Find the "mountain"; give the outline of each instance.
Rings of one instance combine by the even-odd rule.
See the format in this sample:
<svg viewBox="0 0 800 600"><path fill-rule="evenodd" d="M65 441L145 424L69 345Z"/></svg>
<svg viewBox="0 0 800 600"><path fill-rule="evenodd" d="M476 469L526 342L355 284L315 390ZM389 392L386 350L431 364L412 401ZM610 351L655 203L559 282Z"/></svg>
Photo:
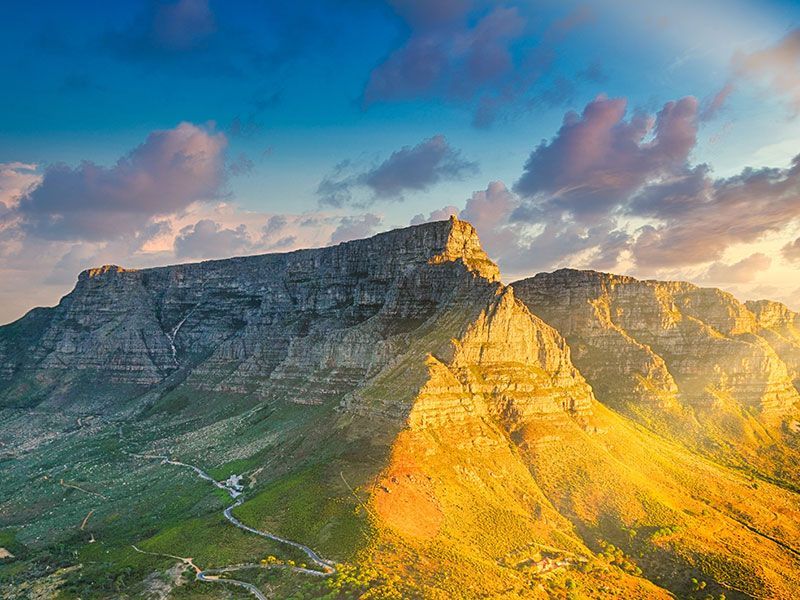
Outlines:
<svg viewBox="0 0 800 600"><path fill-rule="evenodd" d="M702 453L743 470L753 469L791 485L800 479L800 455L797 448L797 433L800 428L800 396L797 389L800 335L798 315L779 303L766 301L742 303L726 292L681 282L640 281L633 278L589 271L560 270L513 283L513 287L525 304L563 334L573 350L573 360L603 402L657 432L679 440Z"/></svg>
<svg viewBox="0 0 800 600"><path fill-rule="evenodd" d="M37 309L0 331L0 544L13 557L0 559L0 591L14 599L51 593L59 597L248 597L247 581L272 598L545 598L792 597L800 594L800 497L796 470L796 315L774 303L741 304L720 291L585 272L559 272L506 286L481 247L473 226L453 218L325 248L135 271L113 266L83 272L74 290L54 308ZM326 577L292 570L290 561L309 563L316 555L339 563ZM190 564L205 571L236 566L234 583L195 580ZM239 499L226 516L228 494Z"/></svg>

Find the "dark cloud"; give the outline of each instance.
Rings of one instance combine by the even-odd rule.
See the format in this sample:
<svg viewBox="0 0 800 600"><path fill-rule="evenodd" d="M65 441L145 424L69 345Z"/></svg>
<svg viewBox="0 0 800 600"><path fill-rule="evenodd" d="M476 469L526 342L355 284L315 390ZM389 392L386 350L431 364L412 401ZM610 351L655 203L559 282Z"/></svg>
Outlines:
<svg viewBox="0 0 800 600"><path fill-rule="evenodd" d="M325 176L318 185L316 193L319 198L320 203L335 207L341 207L351 202L353 198L352 188L358 184L359 177L348 173L351 169L351 164L349 160L345 160L336 164L331 173Z"/></svg>
<svg viewBox="0 0 800 600"><path fill-rule="evenodd" d="M254 248L245 225L240 225L234 229L226 228L209 219L203 219L192 225L184 227L174 241L174 247L176 258L221 258L233 256L250 252Z"/></svg>
<svg viewBox="0 0 800 600"><path fill-rule="evenodd" d="M224 152L227 143L224 135L207 128L183 122L174 129L152 132L145 142L120 159L110 168L86 161L74 168L63 164L50 165L44 172L41 183L21 197L15 212L24 231L38 237L56 240L107 240L129 235L142 228L154 217L173 214L184 209L193 202L212 199L218 195L225 179Z"/></svg>
<svg viewBox="0 0 800 600"><path fill-rule="evenodd" d="M514 187L515 191L549 213L563 211L579 219L594 219L596 215L606 213L647 182L683 170L696 141L697 125L697 101L691 97L667 103L654 119L641 112L636 112L626 121L627 104L625 100L600 97L587 105L582 114L568 112L555 138L547 142L542 142L529 156L522 175Z"/></svg>
<svg viewBox="0 0 800 600"><path fill-rule="evenodd" d="M389 0L391 4L409 26L409 37L372 71L362 95L365 108L377 102L433 97L470 105L475 109L473 124L480 127L488 126L501 114L534 108L536 104L526 97L531 88L542 75L550 70L556 55L555 48L569 32L591 20L594 16L589 8L580 7L547 27L537 35L534 30L539 20L529 17L530 7L523 5L510 7L491 2L459 0L428 1L416 0Z"/></svg>
<svg viewBox="0 0 800 600"><path fill-rule="evenodd" d="M401 200L405 192L424 191L441 181L456 180L477 170L477 164L463 158L459 150L453 148L441 134L420 142L415 146L406 146L394 152L384 161L368 170L347 174L353 165L347 161L339 163L331 174L327 176L320 182L317 191L321 203L338 207L354 202L354 189L363 189L371 195L370 201L379 200Z"/></svg>
<svg viewBox="0 0 800 600"><path fill-rule="evenodd" d="M407 146L392 153L390 157L373 169L363 174L360 179L377 197L384 198L399 197L404 191L418 191L427 189L440 181L460 179L463 175L477 171L477 164L462 157L460 152L450 146L442 135L437 135L412 147Z"/></svg>
<svg viewBox="0 0 800 600"><path fill-rule="evenodd" d="M369 213L361 216L345 217L341 218L339 225L332 233L330 243L336 244L356 239L367 237L373 234L382 221L380 217L373 214Z"/></svg>

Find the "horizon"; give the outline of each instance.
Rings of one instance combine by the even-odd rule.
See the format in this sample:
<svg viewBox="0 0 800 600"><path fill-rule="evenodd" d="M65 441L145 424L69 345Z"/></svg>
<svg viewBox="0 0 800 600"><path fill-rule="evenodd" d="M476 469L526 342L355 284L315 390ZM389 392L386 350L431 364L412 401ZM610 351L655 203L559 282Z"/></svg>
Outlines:
<svg viewBox="0 0 800 600"><path fill-rule="evenodd" d="M489 255L512 280L561 268L593 269L646 279L681 280L728 291L741 300L769 298L799 310L800 271L800 6L790 1L634 2L607 0L589 3L389 0L372 4L326 0L311 8L256 3L233 7L206 0L151 1L96 7L85 16L59 3L17 7L1 27L6 48L0 59L10 93L0 99L0 323L13 322L35 306L51 306L69 292L79 271L111 262L134 268L324 246L454 214L473 223Z"/></svg>

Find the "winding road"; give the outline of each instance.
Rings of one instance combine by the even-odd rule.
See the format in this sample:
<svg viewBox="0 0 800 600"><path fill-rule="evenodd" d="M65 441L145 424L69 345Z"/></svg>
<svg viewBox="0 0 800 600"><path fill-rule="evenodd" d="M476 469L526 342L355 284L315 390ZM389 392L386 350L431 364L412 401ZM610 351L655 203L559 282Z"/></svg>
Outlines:
<svg viewBox="0 0 800 600"><path fill-rule="evenodd" d="M228 493L235 502L223 510L223 515L231 524L240 529L285 545L291 546L303 552L314 565L318 566L320 570L286 565L269 565L272 567L283 568L296 572L318 577L328 577L337 572L335 562L324 558L306 545L246 525L233 516L232 511L244 502L243 492L239 486L218 481L197 466L173 460L167 456L161 455L138 454L127 452L131 456L139 458L160 460L162 464L167 464L191 469L201 478L209 482ZM254 596L260 600L269 600L254 584L239 580L219 577L219 574L254 568L263 568L261 564L250 563L233 565L211 569L202 569L195 565L192 558L187 558L141 550L134 545L133 547L137 552L165 556L180 560L195 569L197 580L205 582L220 583L241 587L247 590Z"/></svg>

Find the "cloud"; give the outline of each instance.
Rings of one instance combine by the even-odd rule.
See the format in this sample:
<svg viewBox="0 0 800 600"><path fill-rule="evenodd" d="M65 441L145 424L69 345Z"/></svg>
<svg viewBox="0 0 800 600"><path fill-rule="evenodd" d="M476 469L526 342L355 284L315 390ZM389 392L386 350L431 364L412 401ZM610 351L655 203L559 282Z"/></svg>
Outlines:
<svg viewBox="0 0 800 600"><path fill-rule="evenodd" d="M380 217L373 214L369 213L358 217L343 217L338 226L331 235L330 243L335 244L366 237L373 234L382 221Z"/></svg>
<svg viewBox="0 0 800 600"><path fill-rule="evenodd" d="M705 122L712 120L718 115L723 108L731 94L735 91L735 86L733 82L729 81L711 98L705 102L700 115L700 120Z"/></svg>
<svg viewBox="0 0 800 600"><path fill-rule="evenodd" d="M567 113L556 136L548 142L542 142L530 155L514 188L516 192L530 201L530 206L549 212L566 212L581 220L592 220L599 214L604 214L650 180L679 172L685 167L688 157L696 142L697 128L697 100L690 97L666 104L655 118L637 111L626 121L627 103L625 99L611 99L601 96L588 104L580 115L572 111Z"/></svg>
<svg viewBox="0 0 800 600"><path fill-rule="evenodd" d="M793 241L788 243L782 247L781 252L784 259L792 263L800 263L800 238L797 238Z"/></svg>
<svg viewBox="0 0 800 600"><path fill-rule="evenodd" d="M17 204L21 196L41 181L41 175L36 164L31 164L19 162L10 162L8 163L0 163L0 216L2 216L5 210L9 210Z"/></svg>
<svg viewBox="0 0 800 600"><path fill-rule="evenodd" d="M462 18L469 12L473 5L473 0L389 0L388 4L403 18L410 24L416 27L427 28L452 22Z"/></svg>
<svg viewBox="0 0 800 600"><path fill-rule="evenodd" d="M179 213L151 221L133 233L109 240L47 240L29 236L13 222L5 226L0 216L0 281L14 284L0 287L0 324L18 317L34 305L52 305L72 287L79 272L89 267L112 263L134 268L145 268L188 260L212 258L225 258L235 255L293 251L302 248L320 247L372 234L381 228L382 221L380 216L367 213L344 216L321 212L294 214L272 214L248 211L226 203L195 203Z"/></svg>
<svg viewBox="0 0 800 600"><path fill-rule="evenodd" d="M711 282L719 284L742 283L747 283L752 282L759 273L766 270L771 266L772 262L771 258L762 253L754 253L733 264L727 264L720 262L715 262L711 264L701 279L702 281Z"/></svg>
<svg viewBox="0 0 800 600"><path fill-rule="evenodd" d="M364 92L364 103L368 106L379 101L407 99L434 94L470 98L485 84L498 80L514 66L509 46L524 32L526 19L520 15L516 8L497 7L470 27L463 18L468 6L465 2L452 2L447 5L434 2L424 9L422 2L403 2L400 14L408 19L414 30L406 44L396 50L371 73Z"/></svg>
<svg viewBox="0 0 800 600"><path fill-rule="evenodd" d="M128 28L108 36L106 44L125 58L141 58L183 53L198 49L205 45L218 30L216 19L209 6L208 0L179 0L175 2L165 2L157 0L150 0L146 8Z"/></svg>
<svg viewBox="0 0 800 600"><path fill-rule="evenodd" d="M785 99L794 117L800 112L800 28L794 28L775 44L754 52L737 52L731 62L731 76L726 83L708 103L702 114L703 121L713 119L724 106L730 96L741 82L747 81L764 84L770 89L771 94Z"/></svg>
<svg viewBox="0 0 800 600"><path fill-rule="evenodd" d="M457 206L448 205L440 209L437 209L430 212L427 218L421 213L414 215L409 222L410 226L450 219L451 216L459 214L460 210Z"/></svg>
<svg viewBox="0 0 800 600"><path fill-rule="evenodd" d="M360 3L323 0L312 3L282 2L256 3L248 7L247 19L240 18L239 11L228 9L224 4L202 0L147 0L138 14L122 27L107 30L98 41L102 52L124 62L146 66L149 77L153 71L177 73L181 76L218 77L232 77L244 80L284 84L292 61L301 56L323 52L328 56L336 56L337 46L346 44L350 39L344 34L352 24ZM44 36L49 46L54 46L49 34ZM250 115L243 115L241 119L248 120Z"/></svg>
<svg viewBox="0 0 800 600"><path fill-rule="evenodd" d="M706 166L699 166L687 172L684 176L665 183L656 183L648 187L637 197L632 199L627 211L630 215L656 221L641 228L632 249L638 263L652 267L675 267L702 263L719 259L727 248L736 244L757 241L766 234L780 232L800 217L800 155L788 169L767 168L757 169L746 168L739 175L715 180Z"/></svg>
<svg viewBox="0 0 800 600"><path fill-rule="evenodd" d="M322 204L338 207L354 202L354 189L362 189L371 195L370 201L381 200L403 200L403 193L425 191L441 181L457 180L477 170L477 164L463 158L460 151L451 147L443 135L437 135L414 146L406 146L393 152L387 159L373 167L363 171L348 174L348 170L352 168L352 164L347 160L337 164L332 173L325 177L318 186L317 193Z"/></svg>
<svg viewBox="0 0 800 600"><path fill-rule="evenodd" d="M25 232L43 238L57 240L107 240L129 235L144 226L154 217L173 214L198 201L210 200L218 196L225 180L224 153L227 143L226 137L210 128L182 122L174 129L155 131L139 146L120 159L110 168L86 161L74 168L63 164L55 164L45 170L40 184L21 196L16 211Z"/></svg>
<svg viewBox="0 0 800 600"><path fill-rule="evenodd" d="M721 261L731 247L763 241L768 235L782 235L800 221L800 156L787 168L746 168L735 176L716 178L708 164L691 164L690 156L696 142L698 103L693 97L667 103L655 116L638 111L627 117L625 100L597 98L580 114L568 113L555 138L541 143L531 154L513 191L501 182L493 182L484 190L474 192L458 216L474 223L488 252L508 275L521 275L562 266L634 271L642 277L671 271L673 276L702 266L701 277L721 283L748 283L756 273L769 267L762 252L732 265ZM784 258L800 261L800 240L783 248Z"/></svg>
<svg viewBox="0 0 800 600"><path fill-rule="evenodd" d="M457 0L425 1L421 0L390 0L390 4L409 26L409 37L371 72L363 93L363 105L367 108L376 103L426 98L437 98L450 102L468 105L474 109L473 125L485 128L500 116L532 109L538 104L525 98L533 85L546 73L550 71L556 55L555 49L568 33L593 19L593 12L586 7L579 7L537 33L533 27L539 23L539 15L528 5L507 6L489 2ZM549 95L565 93L563 84L559 88Z"/></svg>
<svg viewBox="0 0 800 600"><path fill-rule="evenodd" d="M375 168L363 174L360 180L379 198L397 197L407 190L420 191L428 188L442 180L458 179L468 173L474 172L477 168L476 163L463 159L460 152L450 146L442 135L438 135L419 143L413 147L405 147L392 153L390 157Z"/></svg>
<svg viewBox="0 0 800 600"><path fill-rule="evenodd" d="M217 223L209 219L203 219L193 225L184 227L174 241L175 255L179 258L211 258L228 257L247 253L251 251L253 246L245 225L240 225L234 229L223 228Z"/></svg>
<svg viewBox="0 0 800 600"><path fill-rule="evenodd" d="M562 266L608 269L615 267L622 252L627 251L630 243L630 235L618 228L614 219L601 219L589 226L540 214L541 219L534 224L515 218L522 205L522 200L501 181L489 182L487 189L474 192L467 200L464 208L457 216L474 224L488 254L498 263L505 276L511 278L527 276L538 270L546 270ZM432 216L447 211L449 207L432 212Z"/></svg>
<svg viewBox="0 0 800 600"><path fill-rule="evenodd" d="M751 53L739 53L733 58L734 78L745 78L765 82L773 91L786 99L795 115L800 111L800 28L796 28L787 33L776 45Z"/></svg>

